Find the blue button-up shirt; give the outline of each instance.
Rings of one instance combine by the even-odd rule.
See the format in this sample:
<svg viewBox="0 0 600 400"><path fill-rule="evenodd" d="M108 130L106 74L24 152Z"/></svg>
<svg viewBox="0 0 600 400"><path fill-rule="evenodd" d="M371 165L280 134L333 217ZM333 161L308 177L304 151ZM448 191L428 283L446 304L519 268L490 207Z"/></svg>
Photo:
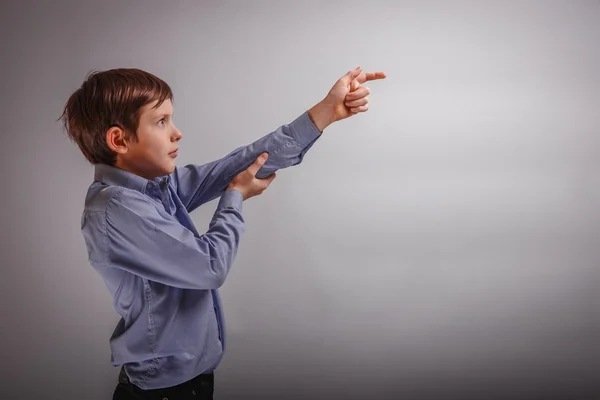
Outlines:
<svg viewBox="0 0 600 400"><path fill-rule="evenodd" d="M114 299L113 307L121 317L110 339L113 366L123 365L131 382L144 389L153 389L177 385L203 373L211 372L220 364L226 347L224 318L217 289L223 284L234 260L245 225L242 215L242 194L236 190L225 190L232 178L252 164L262 152L269 152L269 158L256 177L265 177L279 169L299 164L307 151L321 135L305 112L295 120L247 146L238 148L223 158L203 165L178 166L171 175L149 180L109 165L95 165L95 177L87 193L81 224L91 264L101 276ZM201 205L221 196L207 232L200 236L188 214Z"/></svg>

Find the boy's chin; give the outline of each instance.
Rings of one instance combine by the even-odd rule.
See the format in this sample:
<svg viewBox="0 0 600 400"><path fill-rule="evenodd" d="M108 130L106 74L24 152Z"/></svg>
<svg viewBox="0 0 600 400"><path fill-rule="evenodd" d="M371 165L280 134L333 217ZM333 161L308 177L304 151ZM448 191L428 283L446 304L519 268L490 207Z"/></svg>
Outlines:
<svg viewBox="0 0 600 400"><path fill-rule="evenodd" d="M157 168L153 171L151 175L153 179L163 177L167 175L169 175L174 172L175 168L175 167L174 163L173 165L163 165Z"/></svg>
<svg viewBox="0 0 600 400"><path fill-rule="evenodd" d="M166 175L173 173L175 169L176 164L175 163L174 161L167 169Z"/></svg>
<svg viewBox="0 0 600 400"><path fill-rule="evenodd" d="M162 174L161 176L168 175L174 172L175 168L176 165L174 160L171 161L161 166Z"/></svg>

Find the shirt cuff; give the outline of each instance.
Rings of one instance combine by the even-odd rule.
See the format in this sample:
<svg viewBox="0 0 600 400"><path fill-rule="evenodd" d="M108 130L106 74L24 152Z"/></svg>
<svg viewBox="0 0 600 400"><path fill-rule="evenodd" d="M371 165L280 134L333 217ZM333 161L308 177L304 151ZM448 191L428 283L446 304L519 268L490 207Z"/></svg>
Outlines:
<svg viewBox="0 0 600 400"><path fill-rule="evenodd" d="M321 134L315 126L309 116L307 111L306 111L291 123L290 126L293 136L295 140L300 146L304 148L315 141Z"/></svg>
<svg viewBox="0 0 600 400"><path fill-rule="evenodd" d="M221 197L216 210L227 208L233 208L240 212L242 211L243 196L241 192L235 189L230 189L225 191Z"/></svg>

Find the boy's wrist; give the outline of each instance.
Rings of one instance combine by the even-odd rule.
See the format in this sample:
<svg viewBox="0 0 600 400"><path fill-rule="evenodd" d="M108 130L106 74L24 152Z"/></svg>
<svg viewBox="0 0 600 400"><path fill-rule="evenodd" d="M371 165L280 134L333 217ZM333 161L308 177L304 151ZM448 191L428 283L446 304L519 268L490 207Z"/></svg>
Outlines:
<svg viewBox="0 0 600 400"><path fill-rule="evenodd" d="M324 129L334 122L333 117L333 112L330 107L325 104L321 101L312 107L308 112L309 117L317 129L322 133Z"/></svg>

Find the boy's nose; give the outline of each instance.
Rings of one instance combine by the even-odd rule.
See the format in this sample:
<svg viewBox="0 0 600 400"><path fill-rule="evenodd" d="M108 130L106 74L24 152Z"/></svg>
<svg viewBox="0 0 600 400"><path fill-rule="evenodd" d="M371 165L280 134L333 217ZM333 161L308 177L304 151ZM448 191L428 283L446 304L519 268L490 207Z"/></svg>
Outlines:
<svg viewBox="0 0 600 400"><path fill-rule="evenodd" d="M182 137L183 136L180 130L176 128L175 129L173 136L173 140L175 141L179 141Z"/></svg>

